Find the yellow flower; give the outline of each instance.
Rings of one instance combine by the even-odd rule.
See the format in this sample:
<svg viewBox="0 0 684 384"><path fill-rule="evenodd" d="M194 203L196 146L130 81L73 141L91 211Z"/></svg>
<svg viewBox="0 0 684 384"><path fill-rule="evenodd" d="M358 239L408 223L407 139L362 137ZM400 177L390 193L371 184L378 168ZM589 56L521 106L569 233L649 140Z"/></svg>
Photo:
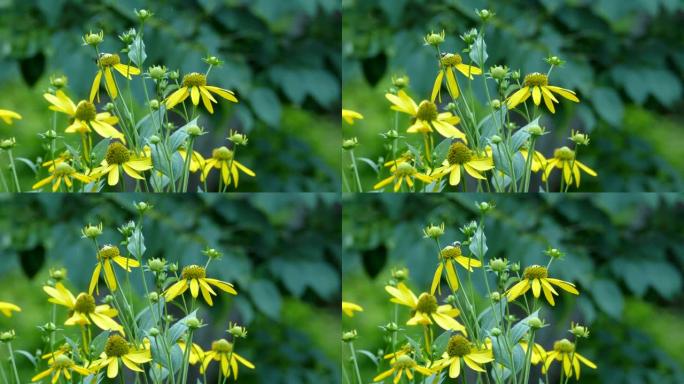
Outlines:
<svg viewBox="0 0 684 384"><path fill-rule="evenodd" d="M455 186L460 183L462 176L462 169L464 169L468 174L477 179L487 180L482 173L494 168L492 157L480 156L470 149L463 142L454 142L450 147L446 158L443 162L441 167L436 168L431 175L440 178L449 173L449 184Z"/></svg>
<svg viewBox="0 0 684 384"><path fill-rule="evenodd" d="M428 325L434 322L442 328L446 330L455 330L465 333L465 327L453 318L459 316L459 310L448 304L439 306L435 296L427 293L423 293L417 298L413 292L403 283L399 283L396 287L386 285L385 289L392 297L391 302L406 306L412 309L412 318L407 321L407 325Z"/></svg>
<svg viewBox="0 0 684 384"><path fill-rule="evenodd" d="M373 189L380 189L394 182L394 192L398 192L400 189L404 180L411 189L414 185L414 179L418 179L428 184L434 180L429 176L419 172L408 162L400 162L394 170L392 175L374 185Z"/></svg>
<svg viewBox="0 0 684 384"><path fill-rule="evenodd" d="M183 101L190 96L193 104L197 106L201 97L203 104L209 113L213 113L213 108L211 103L218 103L211 93L213 93L237 104L237 99L232 91L213 86L206 85L206 75L195 72L185 75L182 81L182 86L177 90L168 96L166 103L167 108L170 109Z"/></svg>
<svg viewBox="0 0 684 384"><path fill-rule="evenodd" d="M474 66L463 64L461 55L457 54L445 53L440 59L440 69L434 83L431 96L431 100L433 103L439 94L439 100L441 103L441 96L440 91L444 76L446 79L447 89L452 99L455 99L459 97L460 93L455 75L455 70L457 70L470 79L473 80L473 75L482 75L482 70Z"/></svg>
<svg viewBox="0 0 684 384"><path fill-rule="evenodd" d="M212 285L230 294L238 295L232 284L211 278L207 278L205 268L197 265L190 265L183 268L179 281L170 286L166 291L164 295L167 302L184 293L189 287L193 298L197 298L200 290L204 299L208 305L213 306L213 301L210 295L217 295L215 291L211 288Z"/></svg>
<svg viewBox="0 0 684 384"><path fill-rule="evenodd" d="M403 355L407 355L413 353L414 349L412 345L408 343L405 343L400 349L393 353L389 353L385 355L384 354L384 359L391 359L392 362L394 362L396 358L397 358Z"/></svg>
<svg viewBox="0 0 684 384"><path fill-rule="evenodd" d="M524 270L521 281L512 286L506 293L508 301L512 301L524 294L531 288L535 299L539 297L542 290L550 305L555 306L553 295L558 295L552 284L572 294L579 295L579 293L573 284L565 281L553 278L549 278L547 268L539 265L532 265Z"/></svg>
<svg viewBox="0 0 684 384"><path fill-rule="evenodd" d="M99 178L106 174L108 185L113 186L118 184L122 170L131 177L140 180L145 179L138 173L152 169L152 163L151 158L144 155L140 156L135 155L122 144L118 142L112 142L108 148L104 158L99 167L93 169L91 177Z"/></svg>
<svg viewBox="0 0 684 384"><path fill-rule="evenodd" d="M57 283L54 287L44 285L43 289L50 297L49 302L66 307L70 310L70 317L65 321L65 325L85 325L94 323L99 328L105 330L110 330L124 333L122 326L112 319L118 315L117 309L112 308L108 305L97 305L93 296L86 293L81 293L76 297L65 287L61 283Z"/></svg>
<svg viewBox="0 0 684 384"><path fill-rule="evenodd" d="M89 99L91 103L97 95L97 100L99 103L99 91L101 79L104 74L107 89L112 99L116 99L118 95L118 91L116 85L112 72L113 68L123 76L130 80L132 75L140 75L140 69L129 65L121 64L120 57L116 54L106 54L101 54L98 60L98 70L91 87L90 97Z"/></svg>
<svg viewBox="0 0 684 384"><path fill-rule="evenodd" d="M543 154L535 150L534 155L532 159L531 169L534 173L546 168L545 167L547 161ZM520 153L525 160L527 160L529 150L526 148L520 148Z"/></svg>
<svg viewBox="0 0 684 384"><path fill-rule="evenodd" d="M196 172L199 170L203 170L206 161L202 155L198 152L193 150L192 156L190 160L190 166L189 168L192 173ZM184 161L186 160L187 152L185 149L181 148L178 152L183 160Z"/></svg>
<svg viewBox="0 0 684 384"><path fill-rule="evenodd" d="M137 349L131 345L122 337L118 335L113 335L108 338L104 350L101 354L100 358L92 362L92 368L98 371L107 366L107 377L111 379L117 377L119 373L119 367L121 363L133 371L140 372L145 372L139 365L146 363L152 360L150 351L147 349Z"/></svg>
<svg viewBox="0 0 684 384"><path fill-rule="evenodd" d="M211 350L206 352L200 371L202 374L213 360L220 363L221 372L222 372L225 378L229 378L231 373L229 367L231 368L236 381L238 377L238 362L249 369L253 369L255 368L254 364L234 352L234 345L223 338L212 343Z"/></svg>
<svg viewBox="0 0 684 384"><path fill-rule="evenodd" d="M48 160L44 162L41 164L43 167L47 167L49 172L53 172L56 165L71 160L73 157L71 153L67 150L66 150L62 152L53 160Z"/></svg>
<svg viewBox="0 0 684 384"><path fill-rule="evenodd" d="M418 106L402 89L396 95L388 93L384 96L393 104L390 109L410 115L414 118L412 125L408 128L407 132L412 133L426 133L435 130L443 136L447 138L458 138L465 139L465 135L454 126L460 122L460 117L452 115L450 112L439 113L436 104L430 101L424 100Z"/></svg>
<svg viewBox="0 0 684 384"><path fill-rule="evenodd" d="M385 371L378 375L373 380L374 383L385 379L393 374L395 375L393 381L394 384L399 383L404 374L409 380L413 380L415 370L425 376L431 376L434 372L428 368L418 365L409 355L400 355L395 361L390 369Z"/></svg>
<svg viewBox="0 0 684 384"><path fill-rule="evenodd" d="M357 112L352 110L342 109L342 119L344 119L349 125L353 125L355 119L363 119L363 115Z"/></svg>
<svg viewBox="0 0 684 384"><path fill-rule="evenodd" d="M343 313L350 317L354 317L354 311L360 311L358 312L364 311L362 307L356 304L350 302L342 301L342 309Z"/></svg>
<svg viewBox="0 0 684 384"><path fill-rule="evenodd" d="M455 246L448 246L441 250L440 255L440 261L433 277L430 294L431 292L432 296L439 287L443 270L446 269L447 280L451 289L455 292L459 287L459 280L453 264L454 261L470 272L472 272L474 268L481 267L482 263L476 259L467 257L462 255L461 247L457 245Z"/></svg>
<svg viewBox="0 0 684 384"><path fill-rule="evenodd" d="M97 285L101 271L104 268L104 275L107 285L111 292L117 291L117 279L112 265L112 261L128 272L131 272L131 268L136 268L140 266L140 263L134 259L121 256L119 248L114 245L104 245L98 252L97 256L98 262L94 270L92 275L88 292L91 294L95 291L99 294L99 290Z"/></svg>
<svg viewBox="0 0 684 384"><path fill-rule="evenodd" d="M74 119L72 123L66 128L65 132L70 133L80 133L84 134L93 131L105 138L114 138L125 141L124 135L112 126L118 123L118 118L107 112L98 113L94 104L89 101L83 100L76 104L62 91L58 90L55 95L48 93L42 95L51 105L49 109L66 114Z"/></svg>
<svg viewBox="0 0 684 384"><path fill-rule="evenodd" d="M72 349L71 345L67 343L65 343L60 346L53 352L49 352L41 356L42 359L46 359L51 360L57 357L57 356L64 355L70 353L71 353Z"/></svg>
<svg viewBox="0 0 684 384"><path fill-rule="evenodd" d="M547 353L541 345L535 342L531 354L531 364L536 365L545 361ZM521 339L519 343L524 352L527 353L528 346L529 344L527 340Z"/></svg>
<svg viewBox="0 0 684 384"><path fill-rule="evenodd" d="M60 382L60 377L63 375L67 381L71 381L73 372L75 372L83 376L87 376L91 374L91 371L83 367L76 365L67 355L59 355L50 362L50 368L34 376L31 381L35 382L44 378L52 374L52 384Z"/></svg>
<svg viewBox="0 0 684 384"><path fill-rule="evenodd" d="M461 372L461 360L471 369L478 372L487 372L481 366L494 360L491 351L484 349L477 349L471 342L461 335L454 335L449 339L446 350L438 360L434 361L431 367L439 371L449 366L449 378L457 378Z"/></svg>
<svg viewBox="0 0 684 384"><path fill-rule="evenodd" d="M59 188L63 180L68 188L72 188L74 178L85 184L90 183L92 180L87 176L77 171L67 163L63 161L58 163L55 161L57 165L53 167L52 174L36 183L32 187L32 189L37 189L42 187L51 182L52 182L52 191L56 192Z"/></svg>
<svg viewBox="0 0 684 384"><path fill-rule="evenodd" d="M21 308L14 304L6 302L0 302L0 312L2 312L5 316L10 317L12 316L12 311L20 312Z"/></svg>
<svg viewBox="0 0 684 384"><path fill-rule="evenodd" d="M192 366L199 362L203 362L205 353L199 345L193 342L189 355L189 362ZM186 345L185 341L179 340L177 343L183 353L185 353Z"/></svg>
<svg viewBox="0 0 684 384"><path fill-rule="evenodd" d="M580 102L573 91L559 87L548 85L548 76L537 72L526 75L522 87L508 97L508 108L511 109L524 102L532 95L534 104L538 106L543 98L546 106L551 113L555 113L555 108L553 103L560 103L553 94L554 93L574 102Z"/></svg>
<svg viewBox="0 0 684 384"><path fill-rule="evenodd" d="M415 162L414 161L415 157L413 153L409 151L406 151L396 158L396 160L392 159L389 160L384 163L384 166L390 168L390 172L394 172L399 164L406 162L411 163Z"/></svg>
<svg viewBox="0 0 684 384"><path fill-rule="evenodd" d="M554 150L554 158L547 160L547 161L542 179L546 181L549 175L553 170L555 168L561 169L566 184L569 185L574 181L578 188L580 185L580 169L591 176L596 177L597 173L592 169L577 160L575 152L566 146Z"/></svg>
<svg viewBox="0 0 684 384"><path fill-rule="evenodd" d="M15 112L8 110L0 109L0 119L1 119L7 124L12 124L12 119L22 119L22 116Z"/></svg>
<svg viewBox="0 0 684 384"><path fill-rule="evenodd" d="M212 151L212 157L205 162L203 172L201 177L201 181L205 181L211 169L219 169L221 174L222 179L225 185L229 186L232 180L234 180L234 184L237 189L239 177L238 169L239 170L251 177L257 176L253 171L234 159L234 152L226 147L222 146Z"/></svg>
<svg viewBox="0 0 684 384"><path fill-rule="evenodd" d="M579 380L580 374L580 362L592 369L596 369L597 365L575 351L575 344L566 339L562 339L554 343L553 350L548 352L546 358L542 371L545 374L549 367L554 361L562 362L563 369L567 377L571 377L573 369L574 368L576 379Z"/></svg>

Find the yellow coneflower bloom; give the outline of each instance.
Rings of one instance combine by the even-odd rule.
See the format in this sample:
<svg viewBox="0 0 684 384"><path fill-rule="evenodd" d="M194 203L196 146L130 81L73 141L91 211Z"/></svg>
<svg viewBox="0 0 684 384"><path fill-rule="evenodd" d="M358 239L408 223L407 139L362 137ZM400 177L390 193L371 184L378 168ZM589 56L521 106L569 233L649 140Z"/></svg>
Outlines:
<svg viewBox="0 0 684 384"><path fill-rule="evenodd" d="M575 351L575 344L567 339L562 339L554 343L553 350L548 352L546 358L542 371L545 374L549 367L554 361L558 361L562 363L562 367L567 377L572 376L573 367L575 373L576 379L579 380L580 374L580 362L592 369L596 369L597 365Z"/></svg>
<svg viewBox="0 0 684 384"><path fill-rule="evenodd" d="M0 312L4 314L5 316L10 317L12 316L12 311L19 312L21 311L21 308L14 304L7 302L0 302Z"/></svg>
<svg viewBox="0 0 684 384"><path fill-rule="evenodd" d="M577 187L580 187L580 169L591 176L595 177L598 175L594 170L577 160L575 152L566 146L554 150L554 157L546 161L545 170L542 179L546 181L550 173L556 168L562 170L564 180L566 184L570 185L574 181Z"/></svg>
<svg viewBox="0 0 684 384"><path fill-rule="evenodd" d="M190 265L183 268L179 281L171 285L164 294L167 302L172 300L176 297L183 294L189 288L193 298L197 298L200 290L204 299L208 305L213 306L213 301L210 295L218 295L211 287L212 285L230 294L238 295L232 284L211 278L207 278L205 268L197 265Z"/></svg>
<svg viewBox="0 0 684 384"><path fill-rule="evenodd" d="M226 379L231 376L229 366L231 367L235 381L238 377L238 362L250 369L254 369L255 365L241 356L234 352L234 345L223 338L212 343L211 351L206 351L200 372L204 372L212 361L216 361L220 363L221 371Z"/></svg>
<svg viewBox="0 0 684 384"><path fill-rule="evenodd" d="M363 119L363 115L357 112L352 110L342 109L342 119L348 123L349 125L353 125L355 119Z"/></svg>
<svg viewBox="0 0 684 384"><path fill-rule="evenodd" d="M66 128L65 132L70 133L79 133L84 134L94 130L97 134L105 138L113 138L125 141L124 135L112 126L118 123L118 118L107 112L98 113L94 104L89 101L83 100L76 104L61 90L57 90L54 96L48 92L42 95L51 105L49 109L66 114L73 118L73 122Z"/></svg>
<svg viewBox="0 0 684 384"><path fill-rule="evenodd" d="M399 356L412 354L414 352L414 348L408 343L407 343L400 347L400 349L395 352L384 355L384 359L391 359L392 363L396 358L400 357Z"/></svg>
<svg viewBox="0 0 684 384"><path fill-rule="evenodd" d="M8 110L0 109L0 119L1 119L7 124L11 125L12 123L12 119L18 119L16 120L22 119L22 116L15 112Z"/></svg>
<svg viewBox="0 0 684 384"><path fill-rule="evenodd" d="M377 382L385 379L393 374L395 375L393 381L394 384L399 383L404 374L409 380L413 380L414 372L418 372L425 376L429 376L434 373L431 369L418 365L409 355L402 355L397 357L391 368L374 377L373 382Z"/></svg>
<svg viewBox="0 0 684 384"><path fill-rule="evenodd" d="M396 95L388 93L384 96L393 104L390 109L410 115L415 119L412 124L406 131L410 133L426 133L435 130L443 136L447 138L458 138L465 139L465 134L454 126L460 122L460 118L448 112L439 113L435 102L424 100L418 105L402 89Z"/></svg>
<svg viewBox="0 0 684 384"><path fill-rule="evenodd" d="M83 376L89 376L92 372L84 367L79 366L72 361L67 355L59 355L52 360L48 369L34 376L31 381L34 382L38 381L52 374L52 378L51 383L54 384L60 381L60 377L63 375L67 381L71 381L73 372L75 372Z"/></svg>
<svg viewBox="0 0 684 384"><path fill-rule="evenodd" d="M99 90L102 76L104 74L106 85L112 99L116 99L118 95L118 92L112 71L113 68L123 76L130 80L132 75L139 75L141 70L133 66L122 64L118 55L105 53L106 54L101 54L98 60L98 67L100 67L97 72L92 85L89 99L91 103L97 96L97 100L99 103Z"/></svg>
<svg viewBox="0 0 684 384"><path fill-rule="evenodd" d="M361 312L363 309L362 307L354 303L343 301L342 302L342 309L343 313L350 317L353 317L355 311Z"/></svg>
<svg viewBox="0 0 684 384"><path fill-rule="evenodd" d="M112 142L108 148L104 158L99 167L94 168L91 175L92 177L99 178L107 173L107 183L111 186L117 185L119 181L122 170L131 177L140 180L145 178L138 173L152 169L152 161L150 157L135 155L122 144L118 142Z"/></svg>
<svg viewBox="0 0 684 384"><path fill-rule="evenodd" d="M522 87L509 96L507 104L509 109L513 109L518 105L526 101L532 95L534 104L539 106L542 98L547 108L551 113L555 113L555 108L553 103L560 103L553 94L553 92L573 102L580 102L573 91L559 87L548 85L548 76L537 72L526 75Z"/></svg>
<svg viewBox="0 0 684 384"><path fill-rule="evenodd" d="M439 306L435 296L427 293L422 293L418 298L404 283L400 283L395 287L386 285L385 289L392 297L391 302L406 306L412 309L412 318L407 321L406 325L426 325L434 323L446 330L453 330L465 333L465 327L453 318L459 315L460 311L448 304Z"/></svg>
<svg viewBox="0 0 684 384"><path fill-rule="evenodd" d="M430 294L431 292L432 296L439 287L443 270L446 269L447 280L452 290L455 291L459 288L459 283L458 276L455 270L453 262L456 262L471 273L474 268L481 267L482 263L476 259L467 257L462 255L461 247L456 245L457 246L448 246L441 250L440 255L440 261L433 277Z"/></svg>
<svg viewBox="0 0 684 384"><path fill-rule="evenodd" d="M462 178L462 168L471 176L477 179L487 180L482 173L494 168L492 157L479 156L462 142L454 142L450 147L446 158L443 162L441 167L435 168L431 175L440 178L449 173L449 184L455 186L459 184Z"/></svg>
<svg viewBox="0 0 684 384"><path fill-rule="evenodd" d="M394 182L394 192L398 192L400 189L404 180L411 189L414 185L414 179L418 179L427 184L431 183L434 180L429 176L419 172L408 162L400 162L394 170L392 175L374 185L373 189L380 189Z"/></svg>
<svg viewBox="0 0 684 384"><path fill-rule="evenodd" d="M52 182L52 191L56 192L59 188L63 181L69 189L72 187L74 178L85 184L90 183L92 180L87 176L76 171L75 169L65 162L59 162L54 168L53 166L52 174L36 183L32 187L33 190L38 189Z"/></svg>
<svg viewBox="0 0 684 384"><path fill-rule="evenodd" d="M121 256L119 248L115 245L104 245L98 252L97 256L98 262L93 272L89 287L89 292L91 295L94 290L99 294L99 290L97 285L101 271L104 268L104 276L108 287L113 293L117 288L117 280L112 266L112 262L116 263L122 268L128 272L131 272L131 268L136 268L140 266L140 263L135 259Z"/></svg>
<svg viewBox="0 0 684 384"><path fill-rule="evenodd" d="M55 287L45 286L42 288L50 297L49 302L66 307L70 310L70 317L65 321L65 325L81 325L94 324L101 329L106 330L110 330L124 333L123 327L112 319L118 315L117 310L107 305L97 305L93 296L86 293L81 293L76 297L65 287L61 283L57 283Z"/></svg>
<svg viewBox="0 0 684 384"><path fill-rule="evenodd" d="M199 345L193 342L189 355L189 363L192 365L203 362L205 353ZM181 350L185 353L186 345L185 341L179 340L177 343Z"/></svg>
<svg viewBox="0 0 684 384"><path fill-rule="evenodd" d="M185 75L180 88L169 95L166 101L166 106L169 110L190 96L194 105L198 105L201 97L204 106L209 112L213 114L213 108L212 103L218 103L211 93L213 93L226 99L232 102L238 103L238 99L234 96L234 92L214 86L208 86L206 82L206 75L195 72Z"/></svg>
<svg viewBox="0 0 684 384"><path fill-rule="evenodd" d="M406 162L410 163L414 163L415 157L413 153L409 151L406 151L397 157L396 160L392 159L385 162L384 166L390 168L390 172L394 172L399 164Z"/></svg>
<svg viewBox="0 0 684 384"><path fill-rule="evenodd" d="M150 351L146 349L137 349L131 345L122 337L118 335L113 335L108 338L104 350L101 354L100 358L92 362L91 366L97 371L101 370L102 368L107 367L107 377L111 379L118 376L121 362L132 371L141 372L145 372L139 365L152 361Z"/></svg>
<svg viewBox="0 0 684 384"><path fill-rule="evenodd" d="M202 155L198 152L193 150L191 159L190 160L189 170L194 173L195 172L203 170L206 161ZM182 148L177 150L184 162L186 159L187 153L186 149Z"/></svg>
<svg viewBox="0 0 684 384"><path fill-rule="evenodd" d="M539 297L542 290L550 305L555 306L553 295L558 295L552 284L572 294L579 295L579 293L573 284L565 281L553 278L549 278L547 268L539 265L533 265L525 268L521 281L512 286L507 292L508 301L512 301L524 294L531 288L535 299Z"/></svg>
<svg viewBox="0 0 684 384"><path fill-rule="evenodd" d="M459 54L444 53L440 59L440 69L434 83L431 96L431 100L433 103L439 94L439 100L441 103L441 97L440 90L445 76L446 78L447 89L453 100L459 97L460 93L455 75L455 69L471 80L473 80L473 75L481 75L482 71L480 68L464 64L462 58Z"/></svg>
<svg viewBox="0 0 684 384"><path fill-rule="evenodd" d="M211 169L220 169L221 177L226 186L230 185L231 181L233 181L236 188L238 187L239 174L238 169L250 177L254 177L257 175L253 171L234 159L234 152L226 147L222 146L212 151L212 157L206 160L203 168L203 172L201 177L201 181L205 181Z"/></svg>
<svg viewBox="0 0 684 384"><path fill-rule="evenodd" d="M545 361L547 353L541 345L537 343L534 343L531 354L531 364L536 365ZM527 340L521 339L519 342L519 344L525 353L527 353L529 343Z"/></svg>
<svg viewBox="0 0 684 384"><path fill-rule="evenodd" d="M544 169L547 161L543 154L535 150L534 155L532 159L531 170L533 172L537 172ZM520 153L525 160L527 161L529 150L526 148L520 148Z"/></svg>
<svg viewBox="0 0 684 384"><path fill-rule="evenodd" d="M430 367L439 371L449 366L449 378L457 378L461 373L461 360L471 369L478 372L487 372L481 366L494 360L491 351L478 349L467 339L461 335L454 335L449 340L446 350L439 359L434 362Z"/></svg>

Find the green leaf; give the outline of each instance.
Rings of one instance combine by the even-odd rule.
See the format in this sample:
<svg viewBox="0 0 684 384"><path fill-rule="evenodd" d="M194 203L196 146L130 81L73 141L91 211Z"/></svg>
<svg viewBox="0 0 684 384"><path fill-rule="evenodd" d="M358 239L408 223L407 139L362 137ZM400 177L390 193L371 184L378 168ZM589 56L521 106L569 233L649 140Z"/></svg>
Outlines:
<svg viewBox="0 0 684 384"><path fill-rule="evenodd" d="M472 46L469 54L472 61L477 64L481 68L485 68L485 64L488 58L487 50L486 44L482 36L483 35L478 35L478 36Z"/></svg>
<svg viewBox="0 0 684 384"><path fill-rule="evenodd" d="M193 311L186 316L179 320L170 327L167 333L166 339L169 345L174 345L183 335L188 329L187 320L197 317L197 310Z"/></svg>
<svg viewBox="0 0 684 384"><path fill-rule="evenodd" d="M610 88L602 87L598 87L592 92L590 97L594 105L594 108L600 117L611 125L617 126L621 124L624 116L624 106L619 96L616 91Z"/></svg>
<svg viewBox="0 0 684 384"><path fill-rule="evenodd" d="M128 55L130 59L136 66L142 70L143 64L147 57L145 50L145 45L143 40L142 40L140 35L137 35L134 40L129 46L129 50Z"/></svg>
<svg viewBox="0 0 684 384"><path fill-rule="evenodd" d="M623 312L624 302L622 294L618 287L613 281L605 279L600 279L595 281L594 282L590 290L592 294L597 307L610 316L618 320Z"/></svg>
<svg viewBox="0 0 684 384"><path fill-rule="evenodd" d="M262 312L272 319L276 321L279 317L282 305L282 299L275 285L270 281L262 279L259 279L250 284L249 289L250 294L255 306Z"/></svg>
<svg viewBox="0 0 684 384"><path fill-rule="evenodd" d="M275 93L270 89L261 87L254 89L248 97L252 107L258 117L272 127L277 127L280 123L282 111L280 103Z"/></svg>
<svg viewBox="0 0 684 384"><path fill-rule="evenodd" d="M479 260L483 260L486 253L487 253L488 249L486 242L486 236L479 226L472 238L470 243L469 248L472 254L476 256Z"/></svg>
<svg viewBox="0 0 684 384"><path fill-rule="evenodd" d="M511 329L509 335L510 340L513 345L517 344L522 337L529 332L530 328L528 324L528 321L533 318L538 318L539 309L537 310L514 325Z"/></svg>
<svg viewBox="0 0 684 384"><path fill-rule="evenodd" d="M452 139L447 138L443 140L434 148L433 153L433 158L435 159L435 163L441 164L446 157L448 153L450 147L452 143Z"/></svg>
<svg viewBox="0 0 684 384"><path fill-rule="evenodd" d="M169 150L173 153L185 142L188 137L187 129L193 126L197 126L197 121L198 123L199 116L175 131L169 138Z"/></svg>
<svg viewBox="0 0 684 384"><path fill-rule="evenodd" d="M127 249L136 259L142 263L143 255L145 253L146 249L144 242L144 236L140 230L141 229L136 227L130 238L128 240Z"/></svg>
<svg viewBox="0 0 684 384"><path fill-rule="evenodd" d="M104 158L105 155L110 143L110 139L106 138L101 140L98 144L97 143L91 152L91 157L94 164L100 164Z"/></svg>

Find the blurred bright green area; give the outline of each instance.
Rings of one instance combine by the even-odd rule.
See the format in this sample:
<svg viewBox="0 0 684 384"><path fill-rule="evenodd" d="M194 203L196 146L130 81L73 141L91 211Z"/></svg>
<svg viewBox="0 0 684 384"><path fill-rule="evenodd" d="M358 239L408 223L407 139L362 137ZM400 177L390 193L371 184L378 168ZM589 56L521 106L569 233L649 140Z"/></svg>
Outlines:
<svg viewBox="0 0 684 384"><path fill-rule="evenodd" d="M446 229L442 244L465 239L458 228L480 217L474 202L489 201L497 206L485 217L486 259L505 258L522 266L546 263L548 259L543 253L548 247L556 247L566 254L552 265L550 275L576 284L580 292L578 299L562 293L555 308L544 306L540 315L551 325L540 334L539 342L548 350L554 341L571 335L567 333L571 321L589 325L591 332L590 338L580 342L580 352L598 364L599 370L582 369L582 383L626 382L631 383L680 383L684 378L684 338L679 330L684 326L683 296L684 266L684 249L680 240L684 232L681 216L684 211L684 196L680 194L604 194L506 196L467 194L407 196L369 195L359 196L346 195L343 199L343 300L360 304L365 309L351 318L343 316L343 330L355 329L360 333L355 348L375 354L387 347L381 327L394 319L393 306L383 288L391 278L392 268L408 267L410 274L409 285L416 294L428 290L435 267L435 244L429 239L424 239L422 229L429 224L445 223ZM420 338L421 328L404 325L409 311L399 310L399 323L411 337ZM369 358L359 355L364 377L373 377L377 371ZM477 269L473 282L478 292L486 292ZM344 349L345 362L349 351Z"/></svg>
<svg viewBox="0 0 684 384"><path fill-rule="evenodd" d="M224 256L209 266L208 276L235 283L238 296L218 295L212 308L202 304L198 316L207 323L194 340L208 350L212 341L227 336L225 332L230 321L246 325L250 334L235 347L258 367L254 372L240 369L240 381L260 383L339 382L339 343L331 335L339 333L340 269L340 198L334 194L271 194L222 196L218 195L187 195L182 198L161 195L109 194L82 196L54 195L4 195L0 197L3 209L0 215L0 259L3 265L0 275L0 300L17 304L23 309L10 318L0 316L0 330L14 329L18 335L13 347L33 354L38 349L45 349L38 326L50 321L51 307L41 287L49 279L49 268L65 267L68 271L67 287L76 293L86 290L96 259L91 241L80 238L83 225L102 222L105 230L99 242L117 244L123 239L115 228L138 217L132 202L146 201L154 206L144 220L143 234L146 248L143 264L150 258L163 257L182 266L195 263L204 265L207 258L200 252L207 247L217 248ZM129 276L135 292L133 306L139 311L147 305L143 302L144 291L139 271L134 271ZM35 373L28 359L17 355L22 377L30 377ZM67 312L59 309L58 324L71 338L80 339L76 329L62 325ZM6 363L7 352L4 344L0 349L1 360ZM209 380L216 375L215 367L209 369ZM107 293L103 283L99 289L102 296Z"/></svg>
<svg viewBox="0 0 684 384"><path fill-rule="evenodd" d="M0 109L16 110L24 118L11 126L0 124L0 138L16 136L18 144L14 154L34 161L47 154L38 134L52 128L52 113L42 95L49 86L49 76L64 73L69 79L68 94L76 101L86 98L96 71L95 54L91 47L82 45L81 37L89 31L104 31L105 39L100 51L117 52L125 45L116 37L130 28L140 28L133 9L147 8L156 14L145 24L146 69L152 65L166 65L169 70L179 69L182 75L193 71L206 72L207 66L201 59L213 54L226 62L220 67L213 67L208 84L234 90L239 100L237 105L221 99L214 114L203 113L199 123L210 133L198 140L196 148L206 157L211 155L211 149L225 144L230 129L248 133L249 143L238 155L240 161L255 171L258 177L241 179L240 191L339 191L339 170L340 40L340 20L339 3L331 0L297 1L286 2L237 0L184 2L179 0L162 2L137 0L84 2L71 0L49 2L34 0L0 2L0 37L4 42L0 55ZM147 113L140 77L134 77L132 92L138 105L133 111L138 119ZM29 167L19 164L24 191L36 181ZM68 124L66 117L60 116L57 128L60 135ZM68 144L79 145L79 137L66 137ZM3 170L7 172L5 155L3 153Z"/></svg>
<svg viewBox="0 0 684 384"><path fill-rule="evenodd" d="M423 2L415 0L379 0L363 1L345 0L343 4L343 107L361 112L365 118L353 126L343 125L344 138L358 136L360 144L355 154L376 161L389 153L380 134L394 128L394 114L383 94L392 86L391 75L409 75L410 81L409 94L417 100L427 99L436 75L436 62L433 48L424 46L423 37L431 31L446 31L446 40L441 51L460 52L465 46L459 35L481 26L474 9L492 9L496 14L485 30L488 58L485 70L494 65L507 65L512 70L520 69L523 75L535 71L546 72L549 66L542 60L550 55L557 55L568 62L562 67L554 69L549 83L575 90L582 102L578 105L562 100L555 116L545 115L541 123L551 130L537 148L548 157L553 154L553 149L567 144L571 129L589 132L591 139L589 146L580 149L579 159L599 172L599 178L583 178L583 191L676 191L681 189L684 171L679 151L673 151L673 146L684 140L683 90L684 68L683 42L675 25L681 24L684 5L678 1L563 0L555 1L540 0L503 2L478 0ZM374 171L362 163L359 167L367 184L376 179ZM477 100L487 100L478 76L472 89ZM401 117L399 128L403 132L409 120ZM408 138L411 145L419 144L419 139ZM485 111L477 113L478 120L484 117ZM349 158L343 158L344 165L349 166Z"/></svg>

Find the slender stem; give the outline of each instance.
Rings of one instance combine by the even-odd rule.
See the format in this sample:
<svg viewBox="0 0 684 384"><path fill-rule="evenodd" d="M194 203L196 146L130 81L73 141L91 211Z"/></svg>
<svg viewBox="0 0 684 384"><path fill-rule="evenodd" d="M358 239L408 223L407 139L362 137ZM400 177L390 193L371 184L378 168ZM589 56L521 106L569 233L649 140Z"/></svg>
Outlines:
<svg viewBox="0 0 684 384"><path fill-rule="evenodd" d="M357 184L358 192L363 192L359 175L357 166L353 149L350 149L349 151L354 171L355 179Z"/></svg>
<svg viewBox="0 0 684 384"><path fill-rule="evenodd" d="M12 151L12 149L8 149L8 153L12 170L12 172L17 192L21 192L21 188L18 179Z"/></svg>
<svg viewBox="0 0 684 384"><path fill-rule="evenodd" d="M14 358L14 354L11 341L7 342L10 360L13 370L16 381L17 384L21 384L21 383L16 365L15 359Z"/></svg>
<svg viewBox="0 0 684 384"><path fill-rule="evenodd" d="M531 176L531 171L533 160L535 153L535 148L536 136L532 136L530 141L530 145L528 149L528 155L526 161L525 171L524 176L524 187L523 192L529 192L529 187Z"/></svg>
<svg viewBox="0 0 684 384"><path fill-rule="evenodd" d="M358 364L356 357L355 348L354 350L353 342L350 341L349 343L352 360L355 371L356 376L358 381L356 382L359 384L363 384Z"/></svg>

